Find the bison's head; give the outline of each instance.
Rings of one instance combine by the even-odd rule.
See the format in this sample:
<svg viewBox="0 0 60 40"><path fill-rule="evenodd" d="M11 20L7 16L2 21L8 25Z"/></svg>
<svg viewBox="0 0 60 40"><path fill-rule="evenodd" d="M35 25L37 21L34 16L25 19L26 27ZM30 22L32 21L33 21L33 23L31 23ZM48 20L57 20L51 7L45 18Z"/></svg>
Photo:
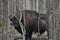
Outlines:
<svg viewBox="0 0 60 40"><path fill-rule="evenodd" d="M19 20L14 16L9 16L9 18L12 23L13 26L14 24L14 27L18 32L22 34L21 28L19 22Z"/></svg>
<svg viewBox="0 0 60 40"><path fill-rule="evenodd" d="M15 26L13 27L19 27L20 25L19 24L19 20L14 16L9 16L9 18L12 23L11 24Z"/></svg>
<svg viewBox="0 0 60 40"><path fill-rule="evenodd" d="M17 21L17 18L14 16L9 16L10 21L15 22Z"/></svg>

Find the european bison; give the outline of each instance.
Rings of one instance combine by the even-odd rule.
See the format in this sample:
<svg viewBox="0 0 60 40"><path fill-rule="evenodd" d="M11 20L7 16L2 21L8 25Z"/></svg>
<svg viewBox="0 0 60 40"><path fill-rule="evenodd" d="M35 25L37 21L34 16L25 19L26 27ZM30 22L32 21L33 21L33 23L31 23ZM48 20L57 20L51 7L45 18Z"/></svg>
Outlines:
<svg viewBox="0 0 60 40"><path fill-rule="evenodd" d="M25 36L26 40L28 40L28 38L31 40L32 32L38 32L38 16L39 18L39 30L40 34L45 33L43 32L47 31L48 26L47 28L48 24L48 15L46 14L40 14L32 10L23 10L22 13L22 17L21 21L23 25L24 23L24 12L25 14L25 21L26 25L25 23L26 35ZM22 34L22 31L19 23L19 19L18 21L17 18L15 16L11 17L10 15L9 19L12 21L15 28L18 32Z"/></svg>

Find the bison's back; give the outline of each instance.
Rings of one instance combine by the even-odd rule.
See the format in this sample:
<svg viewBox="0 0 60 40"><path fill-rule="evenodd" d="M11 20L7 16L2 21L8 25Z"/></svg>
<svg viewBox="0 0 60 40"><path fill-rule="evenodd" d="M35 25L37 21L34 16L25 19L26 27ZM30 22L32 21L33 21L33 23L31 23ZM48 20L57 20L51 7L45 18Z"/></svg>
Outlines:
<svg viewBox="0 0 60 40"><path fill-rule="evenodd" d="M36 32L38 32L38 17L40 17L39 22L39 27L40 33L43 33L46 29L44 28L48 27L43 23L42 23L40 19L44 20L47 24L47 20L48 18L46 14L40 14L34 11L30 10L24 10L23 12L23 16L25 12L25 18L26 26L26 30L27 30L31 31L29 30Z"/></svg>

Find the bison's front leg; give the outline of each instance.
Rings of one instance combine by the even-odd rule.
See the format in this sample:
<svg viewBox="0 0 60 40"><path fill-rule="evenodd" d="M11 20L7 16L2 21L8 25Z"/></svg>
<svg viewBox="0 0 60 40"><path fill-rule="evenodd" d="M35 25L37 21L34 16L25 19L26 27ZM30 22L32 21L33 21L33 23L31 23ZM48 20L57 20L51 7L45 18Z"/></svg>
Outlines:
<svg viewBox="0 0 60 40"><path fill-rule="evenodd" d="M25 37L26 40L31 40L32 35L32 31L28 31L27 29Z"/></svg>
<svg viewBox="0 0 60 40"><path fill-rule="evenodd" d="M31 38L27 38L26 40L31 40Z"/></svg>
<svg viewBox="0 0 60 40"><path fill-rule="evenodd" d="M31 37L25 36L26 38L24 39L28 40L31 40Z"/></svg>

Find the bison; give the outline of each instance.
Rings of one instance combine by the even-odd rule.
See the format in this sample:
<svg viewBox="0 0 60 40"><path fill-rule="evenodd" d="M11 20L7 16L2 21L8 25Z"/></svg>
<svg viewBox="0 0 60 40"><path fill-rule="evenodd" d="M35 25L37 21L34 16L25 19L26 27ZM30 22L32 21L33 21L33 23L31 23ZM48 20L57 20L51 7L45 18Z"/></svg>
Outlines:
<svg viewBox="0 0 60 40"><path fill-rule="evenodd" d="M21 14L22 12L22 17L21 21L24 26L24 13L25 15L25 26L26 32L25 36L26 40L30 39L31 40L32 33L34 32L38 32L38 19L39 21L39 30L40 34L45 33L43 32L47 31L48 27L48 15L46 14L40 14L35 11L31 10L22 10ZM13 16L9 16L10 21L12 21L15 28L18 32L22 34L22 31L20 26L19 21L15 16L11 17Z"/></svg>

